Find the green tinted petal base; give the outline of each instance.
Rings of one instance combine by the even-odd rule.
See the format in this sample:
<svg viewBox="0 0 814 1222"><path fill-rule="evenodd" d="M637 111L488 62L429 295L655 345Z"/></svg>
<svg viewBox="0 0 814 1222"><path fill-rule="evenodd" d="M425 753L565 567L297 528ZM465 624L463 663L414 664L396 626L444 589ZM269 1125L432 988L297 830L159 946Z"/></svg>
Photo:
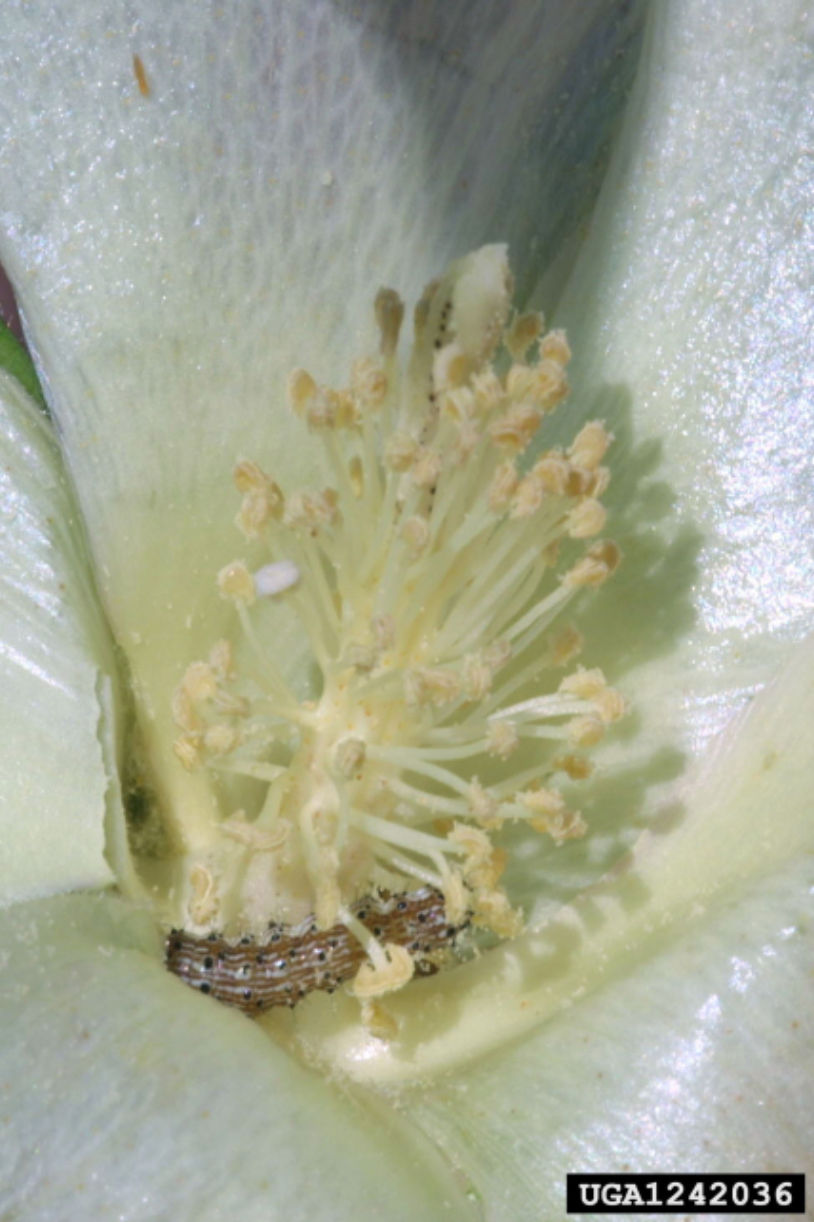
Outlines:
<svg viewBox="0 0 814 1222"><path fill-rule="evenodd" d="M470 1218L477 1216L465 1192L419 1134L410 1134L399 1117L343 1094L272 1046L248 1018L191 994L164 970L152 920L108 896L70 896L11 907L0 915L0 942L3 947L0 1002L4 1033L0 1064L3 1115L15 1119L0 1148L0 1216L61 1221L126 1217L133 1222L156 1219L261 1222L277 1219L341 1222L361 1219Z"/></svg>
<svg viewBox="0 0 814 1222"><path fill-rule="evenodd" d="M814 1129L810 1098L814 1067L811 964L814 933L814 856L809 851L735 895L707 918L690 922L674 943L547 1023L526 1039L403 1100L418 1125L470 1180L488 1206L490 1222L565 1218L565 1174L569 1171L701 1171L814 1172Z"/></svg>

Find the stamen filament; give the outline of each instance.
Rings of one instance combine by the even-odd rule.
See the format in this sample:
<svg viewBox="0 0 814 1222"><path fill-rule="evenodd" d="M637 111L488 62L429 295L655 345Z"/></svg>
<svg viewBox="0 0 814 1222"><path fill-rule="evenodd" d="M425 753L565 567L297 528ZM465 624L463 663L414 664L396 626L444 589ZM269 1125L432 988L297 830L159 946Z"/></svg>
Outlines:
<svg viewBox="0 0 814 1222"><path fill-rule="evenodd" d="M357 811L355 813L357 825L371 835L388 844L394 844L426 856L442 854L460 856L465 852L460 846L443 839L391 821Z"/></svg>
<svg viewBox="0 0 814 1222"><path fill-rule="evenodd" d="M598 421L586 425L570 448L540 448L547 415L567 393L568 345L559 331L542 336L539 315L510 322L510 278L503 248L489 246L456 264L427 291L416 312L412 358L403 367L395 352L404 306L390 290L376 298L383 360L354 362L349 387L329 390L300 368L288 380L288 399L322 452L321 468L330 486L319 491L281 488L252 461L240 459L233 474L243 499L237 521L253 548L268 547L253 575L236 560L219 574L218 587L235 603L251 666L240 676L228 640L187 669L174 699L179 767L209 769L213 776L213 843L203 857L237 929L255 920L313 914L322 929L341 918L370 956L353 987L366 1000L407 983L413 964L403 947L381 946L350 909L366 888L419 881L442 891L450 924L467 912L500 937L515 936L521 919L498 884L504 857L488 836L508 819L524 819L559 842L582 833L584 824L555 790L540 788L559 769L575 780L589 771L580 754L557 754L556 743L587 749L622 713L625 704L597 669L562 672L582 642L575 630L548 637L550 625L578 591L601 584L619 562L612 542L583 545L603 528L607 470L599 466L611 438ZM289 680L275 616L281 602L302 630L318 675L309 679L309 699L298 700ZM513 759L520 744L535 764L520 773ZM572 558L567 573L558 558L560 549Z"/></svg>
<svg viewBox="0 0 814 1222"><path fill-rule="evenodd" d="M296 698L271 658L268 651L263 648L254 631L248 609L244 604L240 603L237 608L244 635L251 646L261 673L261 684L264 680L268 691L274 698L278 712L290 720L297 720L300 716L300 710Z"/></svg>

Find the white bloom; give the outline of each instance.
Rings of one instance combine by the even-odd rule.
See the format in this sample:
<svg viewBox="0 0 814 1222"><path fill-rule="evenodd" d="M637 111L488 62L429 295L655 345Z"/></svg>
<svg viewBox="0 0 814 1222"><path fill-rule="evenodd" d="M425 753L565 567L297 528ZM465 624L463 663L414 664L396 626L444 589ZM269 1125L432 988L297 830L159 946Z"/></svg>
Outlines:
<svg viewBox="0 0 814 1222"><path fill-rule="evenodd" d="M575 152L538 118L552 110L547 65L586 45L615 15L524 5L402 10L359 18L325 3L240 10L177 3L134 15L126 4L91 0L64 8L12 3L4 13L0 209L3 259L15 283L89 537L89 562L53 436L10 379L2 376L4 505L2 790L3 896L13 904L2 914L4 1067L16 1144L4 1145L1 1204L23 1216L268 1217L270 1209L307 1218L388 1215L469 1216L479 1195L489 1218L557 1216L564 1171L615 1165L805 1170L811 1149L801 1032L812 1007L802 934L809 896L811 648L796 644L810 627L811 433L800 383L812 305L805 295L811 126L803 5L790 1L730 18L725 6L686 0L655 7L634 97L588 239L569 225L590 182L564 173ZM164 970L147 900L172 895L157 842L155 874L134 871L124 842L120 784L133 821L150 808L149 775L167 818L163 831L193 855L208 841L213 787L176 759L173 695L186 668L230 632L233 604L218 597L212 577L235 559L233 492L225 475L240 459L248 540L279 507L256 469L285 470L287 486L308 487L314 460L301 421L280 409L287 371L302 364L329 386L346 377L347 353L373 349L366 302L379 283L393 284L409 302L454 255L496 240L509 240L522 292L551 300L571 268L558 313L576 350L569 445L579 424L604 419L615 438L607 506L626 564L583 624L593 655L634 703L640 732L606 749L596 782L598 835L551 853L533 879L518 871L517 894L537 900L531 931L470 965L406 987L364 1026L352 1001L268 1020L275 1042L242 1017L185 992ZM285 682L305 684L302 633L280 581L261 558L221 579L243 606L272 584L258 612L269 617ZM281 1042L365 1084L404 1083L400 1112L369 1091L363 1116L279 1047ZM134 736L93 587L95 581L128 664L138 735ZM488 741L502 764L537 706L520 704L498 717ZM523 520L541 491L502 472L487 492ZM432 455L399 439L391 454L429 495L438 475ZM706 770L698 765L714 733L783 670ZM558 901L598 878L649 820L630 867L558 911ZM415 707L433 708L443 677L430 667L414 674ZM111 867L140 910L107 896L63 894L111 881ZM220 759L234 748L231 725L209 725L205 748ZM496 440L510 448L531 426L528 411L503 420ZM420 561L429 540L419 512L406 522L405 544ZM459 682L484 697L490 680L474 654ZM576 90L586 137L607 105ZM577 539L602 525L593 498L570 526ZM555 796L528 796L540 818L559 817ZM576 446L598 464L605 441L587 432ZM437 370L457 385L464 343ZM186 694L209 691L210 672L194 670ZM484 336L483 318L460 319L460 335ZM475 781L466 801L485 811L489 793ZM461 461L474 454L472 431L460 430ZM333 1172L329 1190L316 1172L324 1150ZM198 872L197 900L211 901L209 880ZM297 509L330 517L331 499ZM335 418L331 399L318 403L319 422ZM465 422L465 395L449 406Z"/></svg>

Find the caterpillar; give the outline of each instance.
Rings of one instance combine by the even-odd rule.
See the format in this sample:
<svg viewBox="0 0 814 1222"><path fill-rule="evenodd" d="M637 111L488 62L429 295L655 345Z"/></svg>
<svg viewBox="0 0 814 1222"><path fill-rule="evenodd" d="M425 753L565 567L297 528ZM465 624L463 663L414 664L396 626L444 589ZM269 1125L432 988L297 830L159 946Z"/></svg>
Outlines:
<svg viewBox="0 0 814 1222"><path fill-rule="evenodd" d="M165 940L166 968L190 986L252 1016L281 1004L292 1007L313 990L332 991L354 976L367 955L358 940L342 923L320 931L311 916L296 925L270 924L268 936L262 942L246 936L234 943L215 932L199 937L174 928ZM437 953L450 946L463 925L453 926L446 920L444 898L437 889L426 887L414 891L365 897L352 906L352 914L381 942L391 942L408 948L416 961L416 973L426 975L437 971Z"/></svg>

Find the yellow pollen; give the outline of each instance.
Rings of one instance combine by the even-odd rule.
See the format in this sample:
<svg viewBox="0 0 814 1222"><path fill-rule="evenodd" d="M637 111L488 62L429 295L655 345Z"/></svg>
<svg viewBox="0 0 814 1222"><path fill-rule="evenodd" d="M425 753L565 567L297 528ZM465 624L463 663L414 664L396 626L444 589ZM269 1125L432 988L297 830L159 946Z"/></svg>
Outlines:
<svg viewBox="0 0 814 1222"><path fill-rule="evenodd" d="M233 750L238 745L239 735L234 728L225 724L217 723L208 727L203 736L203 745L206 751L214 755L223 755Z"/></svg>
<svg viewBox="0 0 814 1222"><path fill-rule="evenodd" d="M574 509L570 513L568 517L568 533L572 538L581 539L595 536L604 528L606 517L606 511L599 501L593 498L586 498Z"/></svg>
<svg viewBox="0 0 814 1222"><path fill-rule="evenodd" d="M529 825L535 830L550 837L558 847L567 840L583 837L587 831L587 825L581 814L564 808L560 811L540 815L529 820Z"/></svg>
<svg viewBox="0 0 814 1222"><path fill-rule="evenodd" d="M221 594L239 604L251 605L255 600L256 595L254 581L244 562L236 561L224 567L218 575L217 582Z"/></svg>
<svg viewBox="0 0 814 1222"><path fill-rule="evenodd" d="M388 382L385 373L377 363L369 358L364 358L355 362L352 369L352 391L353 397L361 407L370 410L374 410L380 407L384 401L388 390Z"/></svg>
<svg viewBox="0 0 814 1222"><path fill-rule="evenodd" d="M590 776L593 772L591 761L585 757L566 754L555 758L553 764L559 770L565 773L573 780L583 780Z"/></svg>
<svg viewBox="0 0 814 1222"><path fill-rule="evenodd" d="M452 925L460 925L466 918L469 908L470 899L469 892L460 874L455 871L449 871L444 878L442 889L444 897L446 918Z"/></svg>
<svg viewBox="0 0 814 1222"><path fill-rule="evenodd" d="M191 771L200 764L199 740L198 736L191 733L185 733L174 741L173 748L175 755L186 770Z"/></svg>
<svg viewBox="0 0 814 1222"><path fill-rule="evenodd" d="M232 676L234 672L234 657L231 642L225 639L221 639L215 643L210 652L209 663L213 671L219 679L223 680Z"/></svg>
<svg viewBox="0 0 814 1222"><path fill-rule="evenodd" d="M529 313L516 317L507 331L504 342L510 355L519 361L525 357L529 349L542 333L544 323L543 316L538 313Z"/></svg>
<svg viewBox="0 0 814 1222"><path fill-rule="evenodd" d="M440 455L422 446L418 452L414 460L411 473L414 484L420 488L432 488L437 482L441 474L442 466L442 460Z"/></svg>
<svg viewBox="0 0 814 1222"><path fill-rule="evenodd" d="M525 450L535 435L542 419L541 412L531 404L522 403L512 407L489 428L489 433L496 445L513 453L520 453Z"/></svg>
<svg viewBox="0 0 814 1222"><path fill-rule="evenodd" d="M239 512L236 518L236 524L243 535L249 539L258 538L264 528L272 518L280 518L284 508L283 495L277 484L266 475L254 462L242 461L234 469L233 476L236 487L244 495Z"/></svg>
<svg viewBox="0 0 814 1222"><path fill-rule="evenodd" d="M537 816L557 816L563 813L566 805L563 796L557 791L541 787L517 794L519 801Z"/></svg>
<svg viewBox="0 0 814 1222"><path fill-rule="evenodd" d="M393 1040L398 1035L399 1025L395 1017L379 1002L369 998L361 1002L360 1015L362 1023L372 1036L385 1041Z"/></svg>
<svg viewBox="0 0 814 1222"><path fill-rule="evenodd" d="M489 508L496 512L506 507L510 502L518 486L519 478L514 462L510 459L499 464L492 478L488 495Z"/></svg>
<svg viewBox="0 0 814 1222"><path fill-rule="evenodd" d="M385 958L379 965L370 961L362 963L351 986L351 990L358 999L366 1001L400 989L412 978L415 965L409 951L404 947L389 943L384 946Z"/></svg>
<svg viewBox="0 0 814 1222"><path fill-rule="evenodd" d="M215 882L211 871L201 865L192 866L189 879L191 894L189 904L189 911L193 922L200 926L206 926L211 922L218 910L219 904Z"/></svg>
<svg viewBox="0 0 814 1222"><path fill-rule="evenodd" d="M387 359L393 358L396 348L404 313L403 301L393 289L381 289L377 294L374 305L374 311L380 334L380 351L382 356Z"/></svg>
<svg viewBox="0 0 814 1222"><path fill-rule="evenodd" d="M216 692L216 678L211 666L206 663L200 662L191 664L185 673L182 683L182 688L192 702L196 703L213 698Z"/></svg>
<svg viewBox="0 0 814 1222"><path fill-rule="evenodd" d="M533 473L545 492L551 495L562 497L567 496L570 471L569 463L560 455L555 453L550 453L540 458L533 467Z"/></svg>
<svg viewBox="0 0 814 1222"><path fill-rule="evenodd" d="M287 386L287 396L289 404L297 414L304 416L308 406L316 393L317 387L312 377L306 370L299 368L292 371L289 376Z"/></svg>
<svg viewBox="0 0 814 1222"><path fill-rule="evenodd" d="M411 558L416 559L428 544L430 536L430 529L428 519L414 514L406 520L402 529L402 534L408 546Z"/></svg>
<svg viewBox="0 0 814 1222"><path fill-rule="evenodd" d="M440 708L456 699L461 689L460 679L452 672L437 668L417 668L406 673L405 680L405 690L407 703L418 705L433 705Z"/></svg>
<svg viewBox="0 0 814 1222"><path fill-rule="evenodd" d="M569 363L571 358L571 350L565 332L561 330L551 330L542 340L540 346L540 355L543 359L551 361L563 367Z"/></svg>
<svg viewBox="0 0 814 1222"><path fill-rule="evenodd" d="M435 386L440 389L454 388L462 386L470 371L470 363L468 357L457 344L451 344L436 353L433 362L433 381Z"/></svg>
<svg viewBox="0 0 814 1222"><path fill-rule="evenodd" d="M604 724L600 717L592 715L587 715L575 718L570 722L568 729L568 736L571 743L576 746L589 747L597 744L602 738L604 734Z"/></svg>
<svg viewBox="0 0 814 1222"><path fill-rule="evenodd" d="M469 786L467 792L468 808L473 817L483 826L490 823L495 827L501 826L501 821L497 816L499 805L495 797L488 792L475 778ZM490 733L494 731L494 727L490 727Z"/></svg>
<svg viewBox="0 0 814 1222"><path fill-rule="evenodd" d="M587 424L580 430L569 449L568 456L574 465L591 470L596 470L600 463L613 439L601 422L595 421Z"/></svg>
<svg viewBox="0 0 814 1222"><path fill-rule="evenodd" d="M553 649L553 664L558 667L566 665L581 653L584 643L582 636L573 626L567 626L556 638Z"/></svg>
<svg viewBox="0 0 814 1222"><path fill-rule="evenodd" d="M515 726L511 722L500 721L490 724L487 733L487 752L503 760L507 760L519 746L520 740Z"/></svg>

